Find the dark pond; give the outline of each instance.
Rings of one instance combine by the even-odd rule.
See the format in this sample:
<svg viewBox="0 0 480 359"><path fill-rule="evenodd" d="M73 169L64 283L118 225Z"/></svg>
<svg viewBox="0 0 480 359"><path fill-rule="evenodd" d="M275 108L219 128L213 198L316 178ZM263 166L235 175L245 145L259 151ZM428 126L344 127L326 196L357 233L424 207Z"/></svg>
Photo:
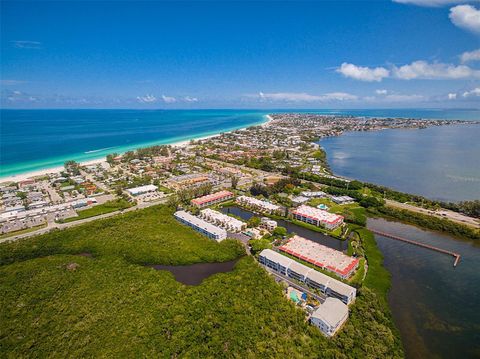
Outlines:
<svg viewBox="0 0 480 359"><path fill-rule="evenodd" d="M348 246L347 241L341 241L326 235L297 225L283 220L276 220L279 226L285 227L289 233L294 233L300 236L313 241L334 249L341 251L347 250ZM226 214L230 213L231 214L239 217L245 220L247 220L256 215L256 214L252 212L236 206L229 206L221 208L221 211Z"/></svg>
<svg viewBox="0 0 480 359"><path fill-rule="evenodd" d="M149 267L159 270L165 270L172 273L177 281L187 285L198 285L205 279L216 273L223 273L232 271L238 259L226 262L210 263L200 263L189 265L178 266L168 265L146 265Z"/></svg>

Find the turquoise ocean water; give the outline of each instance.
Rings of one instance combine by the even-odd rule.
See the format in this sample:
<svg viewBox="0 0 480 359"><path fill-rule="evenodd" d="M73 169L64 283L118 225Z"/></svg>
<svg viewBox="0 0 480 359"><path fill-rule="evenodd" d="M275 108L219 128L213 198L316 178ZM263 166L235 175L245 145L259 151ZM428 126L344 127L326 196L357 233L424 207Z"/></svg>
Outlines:
<svg viewBox="0 0 480 359"><path fill-rule="evenodd" d="M253 110L8 110L2 109L0 113L0 177L63 165L66 160L86 161L103 157L112 152L120 153L140 147L157 144L165 144L209 135L262 123L267 113L290 112L310 112L326 114L346 114L356 116L400 117L438 119L480 119L479 110L391 110L271 110L267 111Z"/></svg>

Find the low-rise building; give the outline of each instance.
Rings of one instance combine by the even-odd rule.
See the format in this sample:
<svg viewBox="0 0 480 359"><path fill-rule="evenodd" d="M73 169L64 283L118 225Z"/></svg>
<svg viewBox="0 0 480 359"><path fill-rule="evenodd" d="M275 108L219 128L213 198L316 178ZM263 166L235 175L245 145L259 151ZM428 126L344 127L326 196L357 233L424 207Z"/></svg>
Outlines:
<svg viewBox="0 0 480 359"><path fill-rule="evenodd" d="M239 196L236 200L237 203L246 207L252 209L261 213L269 213L267 214L280 213L281 211L281 207L270 202L258 199L253 197L243 196Z"/></svg>
<svg viewBox="0 0 480 359"><path fill-rule="evenodd" d="M225 230L205 221L205 220L198 218L187 212L183 211L177 211L174 215L177 220L182 223L190 227L204 235L219 242L227 238L227 233Z"/></svg>
<svg viewBox="0 0 480 359"><path fill-rule="evenodd" d="M305 191L301 192L301 195L305 197L312 198L322 198L327 196L327 194L325 192L321 191Z"/></svg>
<svg viewBox="0 0 480 359"><path fill-rule="evenodd" d="M132 188L126 190L129 194L133 196L137 196L143 194L157 191L157 186L153 185L149 184L151 185L146 185L138 187Z"/></svg>
<svg viewBox="0 0 480 359"><path fill-rule="evenodd" d="M292 216L296 219L312 225L324 227L329 230L333 230L340 226L344 222L344 217L340 215L335 214L316 208L306 205L302 205L297 208L291 211Z"/></svg>
<svg viewBox="0 0 480 359"><path fill-rule="evenodd" d="M278 225L276 221L271 219L267 217L262 217L261 220L261 227L265 228L267 231L272 232Z"/></svg>
<svg viewBox="0 0 480 359"><path fill-rule="evenodd" d="M344 205L345 204L349 204L354 203L355 199L351 197L347 196L331 196L331 200L336 203Z"/></svg>
<svg viewBox="0 0 480 359"><path fill-rule="evenodd" d="M342 326L346 322L348 318L348 306L343 303L338 299L329 297L325 301L325 302L318 307L312 314L310 319L311 323L318 327L322 333L328 337L332 337Z"/></svg>
<svg viewBox="0 0 480 359"><path fill-rule="evenodd" d="M247 224L244 222L232 217L217 211L208 208L200 211L199 217L211 223L219 226L231 232L240 232L246 228Z"/></svg>
<svg viewBox="0 0 480 359"><path fill-rule="evenodd" d="M292 198L292 203L297 206L301 205L309 201L309 198L305 196L296 196Z"/></svg>
<svg viewBox="0 0 480 359"><path fill-rule="evenodd" d="M199 208L203 208L212 205L226 201L233 198L234 194L233 193L229 191L224 190L218 192L207 195L197 198L191 200L191 204Z"/></svg>
<svg viewBox="0 0 480 359"><path fill-rule="evenodd" d="M344 303L348 305L354 301L356 296L356 289L342 282L317 271L281 254L270 249L264 249L259 255L259 263L285 276L304 283L309 286L320 291L329 297L333 297L339 299Z"/></svg>

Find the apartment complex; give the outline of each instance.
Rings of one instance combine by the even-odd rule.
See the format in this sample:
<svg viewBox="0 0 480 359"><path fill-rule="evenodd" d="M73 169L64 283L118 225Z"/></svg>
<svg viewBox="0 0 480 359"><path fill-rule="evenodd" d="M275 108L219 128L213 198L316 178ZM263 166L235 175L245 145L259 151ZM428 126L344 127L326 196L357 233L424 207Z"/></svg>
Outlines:
<svg viewBox="0 0 480 359"><path fill-rule="evenodd" d="M298 258L337 275L343 279L347 279L354 273L357 268L359 263L359 259L346 255L342 252L296 235L285 244L279 247L279 250L294 256Z"/></svg>
<svg viewBox="0 0 480 359"><path fill-rule="evenodd" d="M178 211L174 213L175 218L180 222L190 227L204 235L219 242L227 238L227 233L225 230L205 221L205 220L198 218L187 212L183 211Z"/></svg>
<svg viewBox="0 0 480 359"><path fill-rule="evenodd" d="M356 296L356 289L346 284L317 271L314 269L306 266L270 249L264 249L259 255L259 262L263 265L287 277L294 279L322 292L327 296L337 298L347 305L353 302Z"/></svg>
<svg viewBox="0 0 480 359"><path fill-rule="evenodd" d="M310 319L311 323L318 327L322 333L328 337L332 337L341 327L348 319L348 306L343 303L338 299L329 297L325 301L325 302L318 307L312 314Z"/></svg>
<svg viewBox="0 0 480 359"><path fill-rule="evenodd" d="M245 196L239 196L236 200L237 203L248 208L261 213L267 213L269 214L280 213L283 209L279 206L267 201L257 199L257 198Z"/></svg>
<svg viewBox="0 0 480 359"><path fill-rule="evenodd" d="M199 208L203 208L212 205L226 201L233 198L234 194L233 193L229 191L224 190L218 192L207 195L197 198L191 200L191 204Z"/></svg>
<svg viewBox="0 0 480 359"><path fill-rule="evenodd" d="M207 208L200 211L200 218L215 225L217 225L231 232L240 232L247 227L246 223L237 219L222 213L211 209Z"/></svg>
<svg viewBox="0 0 480 359"><path fill-rule="evenodd" d="M302 205L297 208L291 211L292 216L296 219L316 226L321 226L329 230L333 230L340 226L344 222L344 217L340 215L335 214L316 208L306 205Z"/></svg>

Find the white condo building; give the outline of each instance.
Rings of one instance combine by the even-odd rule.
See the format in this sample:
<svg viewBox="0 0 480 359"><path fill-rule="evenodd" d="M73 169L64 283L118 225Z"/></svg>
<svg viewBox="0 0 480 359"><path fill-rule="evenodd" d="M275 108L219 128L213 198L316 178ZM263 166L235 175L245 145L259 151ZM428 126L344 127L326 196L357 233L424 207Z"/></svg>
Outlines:
<svg viewBox="0 0 480 359"><path fill-rule="evenodd" d="M345 323L348 318L348 306L341 302L339 299L328 297L323 304L320 305L312 314L310 319L311 323L318 327L324 335L328 337L332 337L341 327Z"/></svg>
<svg viewBox="0 0 480 359"><path fill-rule="evenodd" d="M253 197L243 196L239 196L236 200L237 203L257 211L261 213L267 213L271 214L273 213L277 213L281 211L281 207L270 202L258 199Z"/></svg>
<svg viewBox="0 0 480 359"><path fill-rule="evenodd" d="M227 238L227 233L225 230L207 222L202 219L198 218L187 212L183 211L177 211L174 215L177 220L186 225L201 233L209 238L214 239L219 242Z"/></svg>
<svg viewBox="0 0 480 359"><path fill-rule="evenodd" d="M247 227L246 223L237 219L222 213L218 211L208 208L200 211L199 217L211 223L219 226L229 231L234 232L240 232Z"/></svg>
<svg viewBox="0 0 480 359"><path fill-rule="evenodd" d="M340 215L335 214L316 208L306 205L302 205L297 208L291 212L294 218L301 221L317 226L322 226L329 230L333 230L338 227L343 223L344 217Z"/></svg>
<svg viewBox="0 0 480 359"><path fill-rule="evenodd" d="M298 262L270 249L264 249L259 255L259 262L263 265L285 276L304 283L311 287L320 291L330 297L338 298L347 305L353 302L356 297L356 290L355 288L304 265Z"/></svg>

